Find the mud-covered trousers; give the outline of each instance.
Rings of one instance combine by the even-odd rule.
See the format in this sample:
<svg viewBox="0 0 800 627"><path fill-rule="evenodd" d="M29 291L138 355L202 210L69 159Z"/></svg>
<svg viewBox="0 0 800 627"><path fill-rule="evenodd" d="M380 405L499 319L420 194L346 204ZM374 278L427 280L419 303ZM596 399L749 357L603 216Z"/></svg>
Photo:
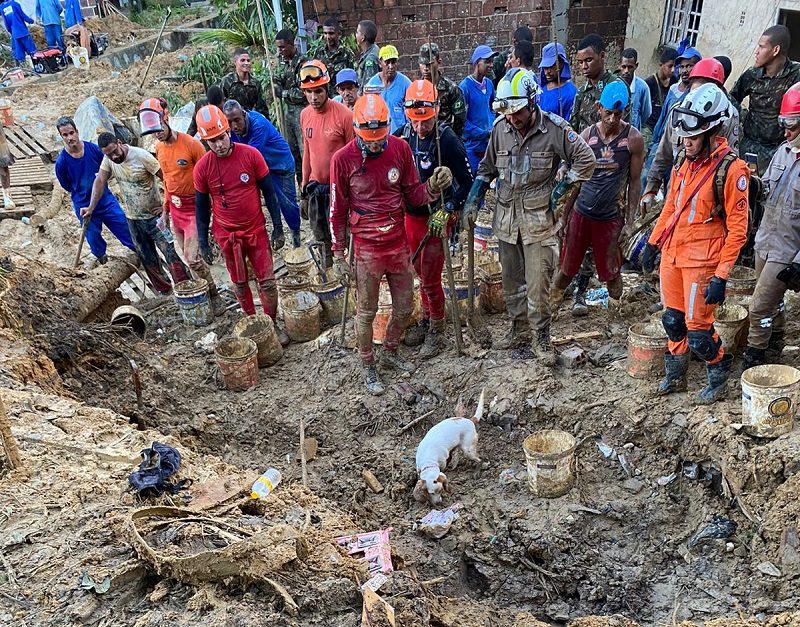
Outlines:
<svg viewBox="0 0 800 627"><path fill-rule="evenodd" d="M182 196L172 195L168 200L170 209L171 229L175 239L175 245L190 269L194 277L206 280L212 295L216 293L215 283L208 266L200 255L194 196Z"/></svg>
<svg viewBox="0 0 800 627"><path fill-rule="evenodd" d="M758 279L751 301L749 309L749 329L747 342L749 347L763 349L768 348L773 331L783 331L785 324L784 306L783 301L787 287L785 283L777 279L777 274L786 268L788 264L770 261L756 254L755 262Z"/></svg>
<svg viewBox="0 0 800 627"><path fill-rule="evenodd" d="M128 220L131 235L137 252L154 290L162 295L171 294L172 286L168 277L164 272L157 250L162 252L175 284L190 279L189 273L175 250L174 244L167 242L157 225L158 217L144 219Z"/></svg>
<svg viewBox="0 0 800 627"><path fill-rule="evenodd" d="M414 262L414 269L421 282L421 295L423 315L424 320L445 320L445 299L442 281L442 274L445 258L441 239L431 235ZM428 217L405 214L405 226L410 254L413 256L428 231ZM448 234L452 227L448 227Z"/></svg>
<svg viewBox="0 0 800 627"><path fill-rule="evenodd" d="M132 250L136 251L132 238L128 222L121 207L115 201L104 206L98 206L92 214L86 230L85 238L93 255L97 258L103 257L107 250L107 244L102 235L103 226L107 227L111 232L123 245ZM75 212L81 225L84 225L77 208Z"/></svg>

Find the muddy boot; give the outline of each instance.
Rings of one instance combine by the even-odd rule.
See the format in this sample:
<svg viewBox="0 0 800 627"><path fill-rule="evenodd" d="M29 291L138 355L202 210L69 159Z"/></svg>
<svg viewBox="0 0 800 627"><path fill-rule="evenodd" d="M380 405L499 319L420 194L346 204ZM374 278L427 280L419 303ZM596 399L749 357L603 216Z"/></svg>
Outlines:
<svg viewBox="0 0 800 627"><path fill-rule="evenodd" d="M784 337L784 328L777 329L773 328L765 354L763 363L768 363L779 364L782 352L785 344Z"/></svg>
<svg viewBox="0 0 800 627"><path fill-rule="evenodd" d="M419 346L423 343L426 337L429 326L429 320L423 318L420 322L406 330L403 342L406 346L412 347Z"/></svg>
<svg viewBox="0 0 800 627"><path fill-rule="evenodd" d="M526 346L530 343L531 339L528 321L527 320L512 321L512 326L508 334L502 339L497 342L496 348L500 350L509 350Z"/></svg>
<svg viewBox="0 0 800 627"><path fill-rule="evenodd" d="M576 287L574 295L574 301L571 312L574 317L581 317L586 316L589 312L585 297L586 297L586 291L589 285L590 277L582 275L578 275L576 279Z"/></svg>
<svg viewBox="0 0 800 627"><path fill-rule="evenodd" d="M226 304L220 295L216 285L210 282L209 287L209 298L214 317L219 317L225 313L227 306Z"/></svg>
<svg viewBox="0 0 800 627"><path fill-rule="evenodd" d="M536 338L531 348L534 355L545 367L555 367L557 358L551 339L549 325L537 332Z"/></svg>
<svg viewBox="0 0 800 627"><path fill-rule="evenodd" d="M381 352L380 360L382 364L405 372L412 373L416 370L416 367L410 362L402 358L396 350L392 351L384 348Z"/></svg>
<svg viewBox="0 0 800 627"><path fill-rule="evenodd" d="M428 331L424 339L423 345L419 353L420 359L429 359L437 355L443 347L445 340L445 327L446 319L432 321L429 325Z"/></svg>
<svg viewBox="0 0 800 627"><path fill-rule="evenodd" d="M107 264L108 260L108 256L105 254L97 258L97 262L99 265L103 265Z"/></svg>
<svg viewBox="0 0 800 627"><path fill-rule="evenodd" d="M384 393L385 389L379 378L376 365L372 364L362 366L365 384L368 391L372 394L377 396Z"/></svg>
<svg viewBox="0 0 800 627"><path fill-rule="evenodd" d="M283 248L286 242L284 234L282 230L280 231L273 231L271 239L272 250L277 251Z"/></svg>
<svg viewBox="0 0 800 627"><path fill-rule="evenodd" d="M740 373L742 373L749 368L766 363L766 353L768 349L761 349L752 347L748 347L742 357L742 360L740 368Z"/></svg>
<svg viewBox="0 0 800 627"><path fill-rule="evenodd" d="M656 391L656 395L666 395L674 392L685 391L687 386L686 375L689 366L690 354L688 353L681 355L673 355L670 353L664 353L666 376L659 385Z"/></svg>
<svg viewBox="0 0 800 627"><path fill-rule="evenodd" d="M697 401L700 404L710 404L715 402L723 396L727 387L727 382L730 376L733 360L732 354L725 354L720 362L706 365L708 381L708 385L702 390L699 393Z"/></svg>
<svg viewBox="0 0 800 627"><path fill-rule="evenodd" d="M297 248L301 246L301 237L300 230L291 230L291 240L293 248Z"/></svg>

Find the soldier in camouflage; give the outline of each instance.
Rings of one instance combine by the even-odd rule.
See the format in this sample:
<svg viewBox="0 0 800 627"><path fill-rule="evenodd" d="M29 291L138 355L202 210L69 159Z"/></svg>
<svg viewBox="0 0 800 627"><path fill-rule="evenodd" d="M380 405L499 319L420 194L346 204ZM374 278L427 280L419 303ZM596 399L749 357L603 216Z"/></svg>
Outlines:
<svg viewBox="0 0 800 627"><path fill-rule="evenodd" d="M441 66L440 51L438 44L422 44L419 51L419 73L421 78L434 83L439 97L439 111L438 118L439 122L449 124L457 136L462 137L466 116L466 106L462 92L458 85L440 73Z"/></svg>
<svg viewBox="0 0 800 627"><path fill-rule="evenodd" d="M364 88L372 77L380 71L381 67L379 61L379 48L375 43L377 36L377 27L375 23L369 20L362 20L358 25L356 32L356 40L360 49L360 55L356 63L355 69L358 77L359 91L359 95L362 95Z"/></svg>
<svg viewBox="0 0 800 627"><path fill-rule="evenodd" d="M353 68L355 63L355 57L354 53L340 42L341 34L341 29L338 21L334 18L328 18L323 25L323 35L326 45L319 50L315 56L315 58L323 62L327 68L331 77L335 77L340 70L347 68ZM336 95L334 80L328 82L329 98Z"/></svg>
<svg viewBox="0 0 800 627"><path fill-rule="evenodd" d="M510 59L513 54L514 46L521 41L533 42L533 32L526 26L520 26L514 32L512 36L512 43L509 49L498 54L495 58L492 65L493 73L493 81L496 86L510 68Z"/></svg>
<svg viewBox="0 0 800 627"><path fill-rule="evenodd" d="M252 66L251 58L247 50L243 48L237 48L232 55L235 71L223 77L220 83L220 87L226 99L237 100L245 110L254 110L266 116L268 115L268 107L263 96L262 87L256 78L251 74Z"/></svg>
<svg viewBox="0 0 800 627"><path fill-rule="evenodd" d="M299 68L308 60L296 50L295 42L295 36L292 31L285 29L278 32L276 36L276 45L278 52L278 65L273 76L278 98L282 100L285 106L284 121L284 133L295 161L295 171L298 184L302 179L302 154L303 140L300 125L300 112L308 104L299 85Z"/></svg>
<svg viewBox="0 0 800 627"><path fill-rule="evenodd" d="M744 99L749 97L749 110L743 117L743 135L741 139L739 154L754 153L758 156L758 165L759 173L763 173L777 149L784 139L778 120L780 105L783 96L794 83L800 81L800 63L790 60L788 54L791 43L789 29L782 25L777 25L766 29L757 44L754 67L748 69L740 77L729 94L736 105L741 108Z"/></svg>

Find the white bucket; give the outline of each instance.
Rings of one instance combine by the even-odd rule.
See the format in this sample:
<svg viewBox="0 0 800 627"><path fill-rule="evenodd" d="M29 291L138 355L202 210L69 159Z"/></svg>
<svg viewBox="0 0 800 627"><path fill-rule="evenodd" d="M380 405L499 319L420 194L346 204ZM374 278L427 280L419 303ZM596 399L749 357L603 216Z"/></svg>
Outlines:
<svg viewBox="0 0 800 627"><path fill-rule="evenodd" d="M800 370L787 365L761 365L747 369L741 376L743 424L746 432L756 437L776 437L793 430L796 406L800 396Z"/></svg>
<svg viewBox="0 0 800 627"><path fill-rule="evenodd" d="M89 53L85 47L74 46L69 49L69 54L75 67L83 69L89 69Z"/></svg>
<svg viewBox="0 0 800 627"><path fill-rule="evenodd" d="M575 480L575 454L576 440L571 434L557 430L543 430L528 436L523 443L523 447L527 464L529 486L535 496L545 498L554 498L564 495L573 487Z"/></svg>

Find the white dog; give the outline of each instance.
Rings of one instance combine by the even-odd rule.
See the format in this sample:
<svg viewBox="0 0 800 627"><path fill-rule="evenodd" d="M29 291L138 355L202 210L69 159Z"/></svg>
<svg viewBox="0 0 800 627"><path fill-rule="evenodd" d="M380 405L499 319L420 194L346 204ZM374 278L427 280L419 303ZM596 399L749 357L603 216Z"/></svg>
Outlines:
<svg viewBox="0 0 800 627"><path fill-rule="evenodd" d="M467 458L476 462L481 462L477 452L478 436L476 426L482 416L484 405L484 390L482 390L474 418L456 417L444 419L429 430L419 445L416 454L416 463L419 479L413 491L414 498L421 502L428 500L435 506L442 502L442 492L447 490L447 476L441 471L446 468L450 453L459 447Z"/></svg>

